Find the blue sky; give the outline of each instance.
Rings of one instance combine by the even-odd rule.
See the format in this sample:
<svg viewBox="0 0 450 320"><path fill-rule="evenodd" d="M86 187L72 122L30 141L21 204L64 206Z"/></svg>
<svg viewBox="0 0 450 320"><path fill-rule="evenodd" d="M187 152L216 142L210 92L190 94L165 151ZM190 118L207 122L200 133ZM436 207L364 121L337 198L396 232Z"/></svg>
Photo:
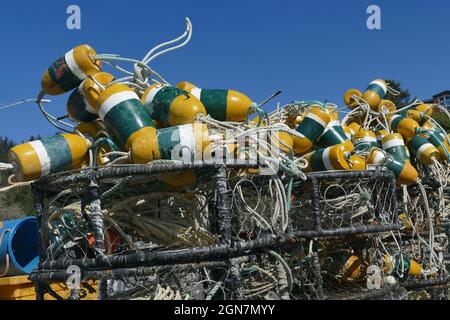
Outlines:
<svg viewBox="0 0 450 320"><path fill-rule="evenodd" d="M364 89L371 80L378 78L392 78L398 80L416 96L426 98L442 90L449 89L450 43L448 36L450 29L450 2L442 0L428 1L410 0L382 1L372 0L260 1L252 0L134 1L62 1L15 1L0 1L0 104L20 99L36 97L40 89L40 78L50 63L71 48L82 43L89 43L100 53L116 53L129 57L140 58L154 45L179 35L185 28L184 16L190 17L194 28L192 41L186 47L156 59L151 66L173 84L185 80L206 88L231 88L244 92L256 101L260 101L278 89L284 90L277 100L282 103L302 99L319 99L342 104L342 96L345 90L352 87ZM35 104L26 104L15 108L0 110L0 135L7 135L18 141L37 134L52 135L56 131L41 115ZM69 31L66 27L66 7L71 4L79 5L82 12L82 30ZM372 4L380 5L382 12L382 30L371 31L366 28L366 8ZM57 116L64 115L67 95L53 99L48 109ZM269 110L276 106L274 102L265 107Z"/></svg>

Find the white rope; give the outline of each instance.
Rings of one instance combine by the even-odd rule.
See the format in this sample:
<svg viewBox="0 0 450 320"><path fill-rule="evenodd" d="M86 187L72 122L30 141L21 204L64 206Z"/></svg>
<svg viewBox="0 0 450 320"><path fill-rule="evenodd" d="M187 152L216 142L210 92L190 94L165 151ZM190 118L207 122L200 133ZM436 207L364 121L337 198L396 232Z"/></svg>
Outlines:
<svg viewBox="0 0 450 320"><path fill-rule="evenodd" d="M8 163L1 163L0 161L0 171L10 171L14 169L13 165Z"/></svg>

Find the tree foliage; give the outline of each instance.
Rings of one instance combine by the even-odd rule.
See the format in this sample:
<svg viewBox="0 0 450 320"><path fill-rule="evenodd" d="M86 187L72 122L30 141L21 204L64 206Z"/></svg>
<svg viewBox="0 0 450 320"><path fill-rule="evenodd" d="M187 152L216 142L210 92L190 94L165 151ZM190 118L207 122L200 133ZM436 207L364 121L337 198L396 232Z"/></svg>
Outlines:
<svg viewBox="0 0 450 320"><path fill-rule="evenodd" d="M385 99L392 101L395 105L399 108L408 104L411 103L410 98L411 95L409 90L407 89L402 88L400 82L395 80L386 80L387 84L388 83L389 87L401 93L398 95L393 95L393 94L389 92L386 94Z"/></svg>
<svg viewBox="0 0 450 320"><path fill-rule="evenodd" d="M0 193L0 221L20 218L27 215L34 215L33 200L30 186L22 187L10 189L7 191ZM15 146L16 144L13 140L7 137L0 137L0 162L7 162L7 156L9 149ZM7 171L0 171L0 188L4 187L8 185L8 178L11 172ZM34 140L37 138L32 136L29 140Z"/></svg>
<svg viewBox="0 0 450 320"><path fill-rule="evenodd" d="M440 126L441 126L448 132L450 132L450 120L447 115L443 112L434 112L432 116L432 118L438 122Z"/></svg>

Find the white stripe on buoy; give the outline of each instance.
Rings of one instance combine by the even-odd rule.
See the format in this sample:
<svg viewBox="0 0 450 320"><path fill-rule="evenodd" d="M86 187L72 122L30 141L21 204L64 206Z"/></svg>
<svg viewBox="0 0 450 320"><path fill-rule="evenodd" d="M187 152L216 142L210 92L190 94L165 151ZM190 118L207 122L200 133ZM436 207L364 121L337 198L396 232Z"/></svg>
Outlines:
<svg viewBox="0 0 450 320"><path fill-rule="evenodd" d="M416 153L417 157L418 158L420 159L423 152L428 149L430 148L434 148L434 144L433 146L431 143L428 143L424 144L418 149Z"/></svg>
<svg viewBox="0 0 450 320"><path fill-rule="evenodd" d="M160 86L156 86L151 89L147 95L145 99L144 104L148 106L149 109L152 109L153 105L153 100L156 95L161 89L165 87L166 86L162 85Z"/></svg>
<svg viewBox="0 0 450 320"><path fill-rule="evenodd" d="M376 152L376 154L373 159L373 164L378 165L379 165L385 161L386 159L386 155L385 157L384 153L380 152Z"/></svg>
<svg viewBox="0 0 450 320"><path fill-rule="evenodd" d="M327 124L326 122L325 122L318 116L313 113L308 113L306 116L306 117L311 119L315 121L316 122L317 122L324 128L326 128Z"/></svg>
<svg viewBox="0 0 450 320"><path fill-rule="evenodd" d="M361 138L356 139L356 141L357 143L362 142L377 142L377 139L373 137L370 136L366 136Z"/></svg>
<svg viewBox="0 0 450 320"><path fill-rule="evenodd" d="M400 146L405 146L404 141L405 140L396 138L396 139L389 140L382 143L382 148L385 150L395 147Z"/></svg>
<svg viewBox="0 0 450 320"><path fill-rule="evenodd" d="M384 92L384 95L386 95L387 91L387 87L384 81L376 80L375 80L371 82L370 85L375 84L381 87Z"/></svg>
<svg viewBox="0 0 450 320"><path fill-rule="evenodd" d="M29 143L37 155L41 166L41 172L40 176L42 177L46 176L50 174L51 166L51 161L46 150L44 145L43 144L40 140L35 140L37 141L33 141L29 142Z"/></svg>
<svg viewBox="0 0 450 320"><path fill-rule="evenodd" d="M131 100L137 100L140 102L139 98L135 92L133 91L123 91L114 94L104 101L104 102L101 106L98 113L101 119L104 120L104 119L108 112L116 106L124 101Z"/></svg>
<svg viewBox="0 0 450 320"><path fill-rule="evenodd" d="M67 64L72 72L79 80L83 80L87 77L80 67L77 63L74 56L74 49L71 50L65 54L65 59Z"/></svg>
<svg viewBox="0 0 450 320"><path fill-rule="evenodd" d="M192 124L187 124L183 125L180 125L179 128L180 139L180 143L183 148L182 155L183 153L183 160L185 156L189 151L189 156L194 154L195 148L195 142L194 129Z"/></svg>
<svg viewBox="0 0 450 320"><path fill-rule="evenodd" d="M322 159L325 167L327 170L335 170L335 169L332 164L330 160L329 151L330 153L330 148L326 148L323 153L322 155Z"/></svg>
<svg viewBox="0 0 450 320"><path fill-rule="evenodd" d="M196 88L192 88L190 93L194 96L199 100L200 100L201 94L202 89L195 87Z"/></svg>

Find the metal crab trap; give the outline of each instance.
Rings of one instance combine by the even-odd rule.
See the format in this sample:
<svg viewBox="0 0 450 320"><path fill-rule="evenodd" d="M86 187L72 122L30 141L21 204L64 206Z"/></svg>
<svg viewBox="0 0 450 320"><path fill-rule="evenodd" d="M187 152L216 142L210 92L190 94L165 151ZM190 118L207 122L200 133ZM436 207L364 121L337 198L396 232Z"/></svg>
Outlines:
<svg viewBox="0 0 450 320"><path fill-rule="evenodd" d="M310 173L306 180L296 179L284 172L273 175L262 175L259 168L242 165L190 165L168 161L141 165L119 165L58 174L36 181L33 186L40 231L40 264L30 277L36 284L39 299L45 294L58 295L47 285L52 282L69 280L74 270L79 270L78 279L81 285L72 289L70 296L61 298L79 299L84 290L93 290L92 280L96 284L100 299L330 299L393 296L399 286L387 286L380 290L367 290L364 276L352 282L330 280L330 269L342 273L346 261L339 267L329 260L332 244L349 243L344 241L329 241L335 237L357 237L358 251L367 254L371 236L399 229L396 219L395 181L390 173L379 171ZM173 182L185 181L187 177L195 181L188 186ZM348 197L352 200L341 201L342 196Z"/></svg>
<svg viewBox="0 0 450 320"><path fill-rule="evenodd" d="M101 297L122 296L131 287L144 287L153 293L147 296L156 299L160 297L192 298L209 297L207 287L223 298L233 298L237 291L231 286L233 277L240 278L239 269L231 258L240 257L276 242L276 234L286 232L289 220L283 185L279 176L261 176L255 173L257 169L178 164L165 162L148 165L128 165L86 170L56 175L35 183L34 188L40 228L41 264L31 277L42 285L43 291L49 291L45 281L63 280L68 278L67 267L76 266L81 268L82 279L100 279ZM173 181L184 177L194 178L195 183L187 187L179 187ZM197 280L196 290L185 284L187 275ZM229 264L230 271L221 271L218 267ZM169 268L171 276L167 279L160 275L166 273ZM196 293L200 288L205 292L203 296ZM158 294L159 290L167 290L167 294ZM138 274L130 277L130 282L125 275ZM175 282L178 286L172 291ZM221 285L216 284L222 278Z"/></svg>

